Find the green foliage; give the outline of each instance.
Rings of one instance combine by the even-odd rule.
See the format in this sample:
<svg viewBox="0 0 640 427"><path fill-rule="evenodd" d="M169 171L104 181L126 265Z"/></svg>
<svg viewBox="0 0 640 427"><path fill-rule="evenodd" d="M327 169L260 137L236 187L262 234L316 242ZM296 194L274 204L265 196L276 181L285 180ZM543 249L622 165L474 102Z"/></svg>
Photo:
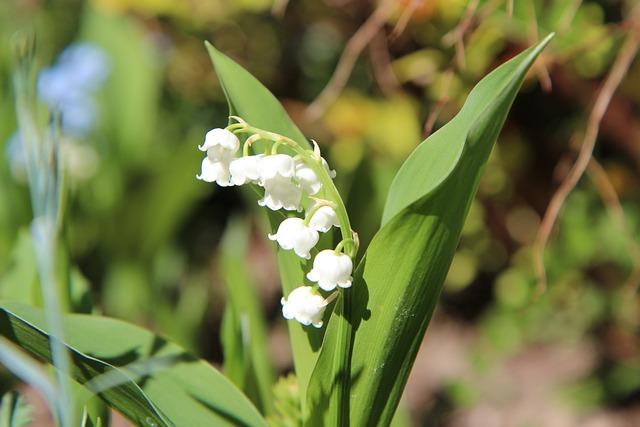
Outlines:
<svg viewBox="0 0 640 427"><path fill-rule="evenodd" d="M349 423L353 425L386 425L391 421L438 297L457 244L468 209L475 194L483 168L512 103L528 70L537 56L550 40L551 35L538 45L522 53L490 74L477 85L458 116L418 147L401 168L392 184L383 216L383 227L375 236L355 274L355 280L329 324L307 398L311 409L309 419L310 425L335 425ZM338 399L332 399L327 409L327 398L342 389Z"/></svg>
<svg viewBox="0 0 640 427"><path fill-rule="evenodd" d="M237 115L258 128L263 128L291 138L304 146L309 146L304 136L291 120L277 99L257 80L239 65L207 43L206 45L227 98L231 115ZM322 331L306 328L294 322L288 322L291 339L296 374L299 384L301 397L306 394L307 385L313 369L322 337ZM305 280L305 273L309 269L304 267L305 262L291 252L278 249L278 262L283 293L287 294ZM269 212L272 229L282 220L282 214Z"/></svg>
<svg viewBox="0 0 640 427"><path fill-rule="evenodd" d="M307 390L304 377L300 379L301 396L306 396L309 425L342 425L350 422L354 425L389 424L393 415L455 250L465 217L476 190L481 172L526 72L542 49L549 42L549 38L499 68L482 81L472 93L458 116L418 148L403 165L392 184L383 216L383 228L374 238L356 272L353 290L346 290L335 307ZM256 80L230 60L208 45L209 51L226 94L232 114L239 115L251 123L300 140L301 136L272 96ZM281 271L285 293L291 289L292 277L300 277L300 261L283 266L281 255ZM293 334L294 354L308 353L314 349ZM298 375L308 374L296 364Z"/></svg>
<svg viewBox="0 0 640 427"><path fill-rule="evenodd" d="M273 411L273 397L271 391L274 381L273 369L267 352L266 324L254 283L246 269L250 227L247 222L233 217L225 232L222 244L221 269L227 293L227 304L221 328L221 339L224 350L224 372L254 403L266 416Z"/></svg>
<svg viewBox="0 0 640 427"><path fill-rule="evenodd" d="M597 350L587 352L593 363L576 383L567 385L571 401L561 403L603 414L624 410L618 403L637 402L638 362L632 352L638 345L638 296L623 286L638 264L628 243L637 240L640 214L636 152L632 143L638 120L634 111L640 99L640 66L635 63L618 92L602 126L596 155L619 195L629 226L622 232L586 176L568 199L544 258L551 286L537 300L529 247L548 199L565 170L557 161L574 149L570 136L581 135L599 80L611 66L634 1L480 1L463 35L462 63L453 38L471 3L466 0L428 0L411 13L401 36L364 50L344 90L319 121L306 122L302 110L330 79L341 51L378 2L348 9L330 2L273 1L286 8L273 15L270 0L189 2L120 0L69 2L0 2L0 38L10 40L15 30L30 26L38 31L38 63L46 67L63 47L74 41L94 42L109 55L110 77L95 103L100 117L95 132L77 144L96 151L95 175L83 181L68 181L59 276L65 310L107 314L151 328L217 365L224 359L224 371L262 411L273 400L270 424L296 427L309 412L307 388L314 369L313 384L334 380L319 374L353 366L355 353L317 356L322 340L336 348L363 346L358 334L338 316L351 316L360 299L354 287L349 298L337 302L327 335L288 321L296 372L269 389L273 378L262 337L281 339L278 297L270 287L260 303L244 299L254 298L247 264L237 271L243 256L231 256L221 243L247 237L227 219L256 202L239 198L233 189L215 189L194 179L202 154L195 149L205 130L223 124L228 110L200 40L207 38L261 79L265 87L214 49L209 50L232 111L306 144L304 135L316 137L332 167L338 170L336 181L361 239L361 254L379 229L385 198L397 169L416 145L425 119L436 117L434 130L457 114L473 85L497 64L549 30L558 34L543 58L554 86L550 92L541 91L531 78L488 163L445 283L438 318L458 328L444 337L443 353L449 342L461 339L484 368L466 366L484 387L493 371L514 356L536 357L538 350L588 342ZM42 306L33 246L28 230L31 217L27 189L7 140L16 128L10 87L11 59L10 42L0 44L0 265L0 300ZM407 179L411 195L393 190L384 213L385 227L417 220L399 208L424 193L442 191L457 174L452 165L465 155L459 143L441 146L415 165L419 174ZM429 394L412 398L412 417L419 423L440 423L429 413L445 401L457 413L466 413L465 405L485 405L488 398L477 383L429 377ZM284 294L301 284L309 267L289 252L278 252ZM312 401L335 410L351 390L328 387ZM363 280L392 262L371 250L357 274ZM363 331L398 308L384 301L361 324ZM384 29L389 31L415 2L401 0ZM380 254L396 241L381 233L373 241ZM439 133L459 142L465 132L451 124ZM87 410L87 425L105 422L99 411ZM274 364L282 373L291 369L287 356L279 355ZM360 381L375 368L367 366L350 386L360 394ZM242 339L243 313L249 313L250 339ZM266 87L275 92L302 131L298 130ZM405 231L397 236L414 242L423 234ZM3 370L2 382L17 387L16 378ZM261 327L261 304L268 314L268 328ZM395 323L408 342L420 341ZM394 371L380 359L376 372ZM544 362L530 366L545 377ZM273 225L281 221L281 214L270 214ZM377 286L368 298L382 299ZM428 286L435 296L439 286L432 280ZM261 270L267 284L277 279ZM75 406L82 411L85 398Z"/></svg>
<svg viewBox="0 0 640 427"><path fill-rule="evenodd" d="M264 422L255 408L232 384L208 364L186 353L182 348L138 327L117 320L88 315L65 315L64 320L64 330L66 342L73 364L71 376L139 425L156 426L230 425L263 426ZM49 338L42 312L29 306L15 303L2 304L0 316L0 328L2 334L38 358L50 362Z"/></svg>

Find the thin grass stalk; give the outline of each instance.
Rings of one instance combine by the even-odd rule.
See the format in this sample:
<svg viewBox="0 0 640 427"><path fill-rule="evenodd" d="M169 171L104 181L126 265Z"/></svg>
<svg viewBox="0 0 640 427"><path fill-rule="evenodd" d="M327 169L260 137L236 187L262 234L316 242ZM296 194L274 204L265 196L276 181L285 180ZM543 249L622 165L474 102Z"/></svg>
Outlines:
<svg viewBox="0 0 640 427"><path fill-rule="evenodd" d="M35 92L35 69L34 64L35 40L34 36L21 34L15 38L15 56L16 60L13 79L18 126L25 153L33 216L31 228L44 306L45 318L51 333L50 344L53 364L56 370L57 393L52 397L56 400L51 403L61 426L73 426L75 410L70 381L66 375L70 372L70 358L64 343L61 297L55 270L57 254L56 245L61 215L60 202L62 191L62 175L60 153L60 123L57 117L42 127Z"/></svg>

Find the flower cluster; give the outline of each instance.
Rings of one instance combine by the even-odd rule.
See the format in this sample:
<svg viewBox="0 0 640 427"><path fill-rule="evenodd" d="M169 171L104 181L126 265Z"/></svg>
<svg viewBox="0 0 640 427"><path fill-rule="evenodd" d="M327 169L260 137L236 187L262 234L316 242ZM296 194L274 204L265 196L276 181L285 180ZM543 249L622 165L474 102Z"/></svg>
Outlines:
<svg viewBox="0 0 640 427"><path fill-rule="evenodd" d="M197 178L207 182L214 182L223 187L255 184L264 189L264 195L257 203L274 211L282 209L295 212L305 212L304 217L292 216L285 219L280 223L275 234L269 234L269 239L276 242L283 250L292 250L297 256L308 260L312 258L312 251L319 241L320 233L326 233L333 227L339 227L343 238L335 248L322 250L315 255L312 268L306 276L311 283L316 283L319 289L306 285L294 289L288 297L281 300L283 316L287 319L294 319L304 325L322 326L322 320L326 306L337 296L336 288L349 288L352 282L353 259L357 250L357 236L351 229L344 205L332 181L335 176L325 159L321 157L319 147L314 143L314 150L304 148L289 138L251 126L239 117L231 116L235 122L223 129L217 128L207 132L204 143L197 148L207 153L202 162L201 171ZM253 153L258 141L263 152ZM242 145L238 135L246 135ZM332 292L326 297L319 291Z"/></svg>

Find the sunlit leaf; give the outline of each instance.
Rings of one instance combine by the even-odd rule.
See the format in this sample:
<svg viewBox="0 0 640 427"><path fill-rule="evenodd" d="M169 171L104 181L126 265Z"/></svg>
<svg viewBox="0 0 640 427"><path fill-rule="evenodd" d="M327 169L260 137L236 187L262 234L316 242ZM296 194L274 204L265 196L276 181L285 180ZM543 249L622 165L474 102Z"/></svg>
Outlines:
<svg viewBox="0 0 640 427"><path fill-rule="evenodd" d="M233 426L264 426L265 422L255 408L238 389L207 363L192 356L176 345L139 327L118 320L89 315L64 315L65 342L72 358L72 377L97 394L111 406L121 412L138 425L151 427L172 426L228 425ZM46 324L42 311L27 305L15 303L2 303L0 307L0 333L35 356L50 363L51 357Z"/></svg>
<svg viewBox="0 0 640 427"><path fill-rule="evenodd" d="M308 425L349 425L356 426L387 425L391 421L439 295L456 248L464 221L476 191L483 168L512 103L528 70L537 56L550 40L549 36L538 45L527 50L498 68L482 80L470 94L463 108L454 119L420 145L403 165L392 183L383 215L383 227L375 236L356 272L352 289L344 293L343 304L338 304L328 326L320 355L310 383L307 399L310 410Z"/></svg>

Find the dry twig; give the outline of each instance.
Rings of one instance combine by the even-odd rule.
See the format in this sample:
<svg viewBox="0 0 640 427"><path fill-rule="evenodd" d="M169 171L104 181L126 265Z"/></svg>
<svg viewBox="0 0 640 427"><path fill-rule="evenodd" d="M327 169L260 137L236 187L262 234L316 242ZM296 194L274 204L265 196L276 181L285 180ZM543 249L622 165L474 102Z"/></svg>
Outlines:
<svg viewBox="0 0 640 427"><path fill-rule="evenodd" d="M435 125L437 119L443 109L449 101L449 89L454 73L453 67L450 67L446 72L443 84L443 94L438 100L434 108L430 112L423 128L423 138L427 138L432 132Z"/></svg>
<svg viewBox="0 0 640 427"><path fill-rule="evenodd" d="M311 120L316 120L323 114L326 109L337 97L345 86L358 58L363 50L383 27L390 17L394 7L394 2L391 0L384 0L381 4L370 16L366 21L349 40L341 56L335 71L328 83L315 100L307 107L306 112L307 117Z"/></svg>
<svg viewBox="0 0 640 427"><path fill-rule="evenodd" d="M390 39L393 40L397 39L404 31L408 23L415 12L420 5L425 2L431 0L411 0L409 4L403 11L390 35Z"/></svg>
<svg viewBox="0 0 640 427"><path fill-rule="evenodd" d="M465 66L465 53L464 38L467 32L471 28L479 2L479 0L470 0L468 4L464 16L458 25L453 30L446 34L443 38L444 43L450 45L455 45L455 56L458 68L463 69Z"/></svg>
<svg viewBox="0 0 640 427"><path fill-rule="evenodd" d="M546 57L543 51L534 65L539 82L542 88L546 92L550 92L552 88L552 82L547 68L545 64L545 59ZM532 45L539 41L539 37L537 17L535 6L532 0L528 0L529 26L529 32L528 36L529 44Z"/></svg>
<svg viewBox="0 0 640 427"><path fill-rule="evenodd" d="M470 2L467 8L467 13L457 26L443 37L443 41L450 44L457 43L454 39L459 38L462 47L456 49L456 55L449 65L446 72L444 83L445 86L442 95L437 101L435 106L431 111L428 116L423 127L423 133L425 138L430 135L440 114L450 99L448 92L451 81L456 70L460 68L460 63L464 63L464 57L461 62L458 51L464 56L464 38L471 27L474 16L478 3L474 4ZM484 4L482 8L476 14L477 20L481 22L489 16L498 6L502 0L493 0ZM471 15L467 14L471 11Z"/></svg>
<svg viewBox="0 0 640 427"><path fill-rule="evenodd" d="M284 16L287 7L289 2L289 0L274 0L271 10L272 15L273 15L280 18Z"/></svg>
<svg viewBox="0 0 640 427"><path fill-rule="evenodd" d="M374 77L380 89L385 96L391 96L396 92L399 86L399 83L391 65L391 59L386 38L384 32L380 31L376 35L371 41L369 45L370 61L371 61Z"/></svg>
<svg viewBox="0 0 640 427"><path fill-rule="evenodd" d="M614 63L597 97L589 118L587 126L582 142L578 157L566 178L552 197L538 231L533 247L533 260L538 283L537 288L537 294L543 293L546 288L547 280L544 262L544 251L551 232L561 209L569 193L573 190L585 171L591 159L601 121L617 88L626 74L638 50L639 44L638 34L633 30L628 35L616 58Z"/></svg>

